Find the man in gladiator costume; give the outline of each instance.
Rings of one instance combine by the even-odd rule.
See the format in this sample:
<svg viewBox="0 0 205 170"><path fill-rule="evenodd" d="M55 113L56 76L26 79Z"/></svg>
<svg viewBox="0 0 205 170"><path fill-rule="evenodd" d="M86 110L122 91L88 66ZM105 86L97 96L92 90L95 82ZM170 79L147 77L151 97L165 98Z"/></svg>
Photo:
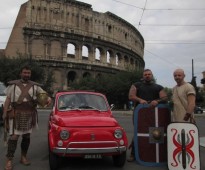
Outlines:
<svg viewBox="0 0 205 170"><path fill-rule="evenodd" d="M32 129L37 125L37 108L36 110L37 102L37 97L39 94L46 93L40 86L37 82L30 81L31 73L31 68L27 65L22 67L20 71L20 75L21 79L8 82L8 86L5 91L7 96L4 106L4 112L3 116L8 132L9 136L8 143L8 149L7 149L5 170L12 170L12 160L14 156L15 151L17 147L17 143L19 136L22 136L21 147L21 156L20 163L27 166L31 164L27 158L27 153L30 143L30 134L32 133ZM50 97L45 98L48 106L52 102ZM13 110L10 113L9 110Z"/></svg>

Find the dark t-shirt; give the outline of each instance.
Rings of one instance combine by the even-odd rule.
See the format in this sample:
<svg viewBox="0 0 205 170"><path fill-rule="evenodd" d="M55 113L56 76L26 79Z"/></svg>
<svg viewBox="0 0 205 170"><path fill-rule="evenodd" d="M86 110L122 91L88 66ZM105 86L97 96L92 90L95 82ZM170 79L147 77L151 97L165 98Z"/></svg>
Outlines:
<svg viewBox="0 0 205 170"><path fill-rule="evenodd" d="M137 82L136 82L134 85L137 89L137 93L136 95L141 98L149 102L149 101L151 102L152 100L156 100L160 98L159 93L163 88L162 86L154 83Z"/></svg>

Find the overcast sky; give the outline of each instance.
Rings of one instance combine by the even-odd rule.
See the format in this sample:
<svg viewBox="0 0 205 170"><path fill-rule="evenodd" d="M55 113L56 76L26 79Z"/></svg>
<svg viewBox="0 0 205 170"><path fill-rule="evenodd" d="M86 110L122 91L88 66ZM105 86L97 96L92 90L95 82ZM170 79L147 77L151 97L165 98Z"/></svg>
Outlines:
<svg viewBox="0 0 205 170"><path fill-rule="evenodd" d="M200 81L202 78L202 72L205 71L205 0L125 0L81 0L79 1L91 4L94 11L103 12L103 13L109 11L113 13L127 21L137 28L144 38L145 42L144 56L145 64L145 68L150 68L153 72L158 84L160 84L166 87L172 87L176 84L173 78L173 71L177 68L181 68L185 70L186 77L186 81L190 83L192 76L192 58L194 62L194 77L196 75L197 85L201 87ZM0 18L0 50L5 48L21 4L28 1L26 0L7 0L6 3L1 3L0 10L1 11Z"/></svg>

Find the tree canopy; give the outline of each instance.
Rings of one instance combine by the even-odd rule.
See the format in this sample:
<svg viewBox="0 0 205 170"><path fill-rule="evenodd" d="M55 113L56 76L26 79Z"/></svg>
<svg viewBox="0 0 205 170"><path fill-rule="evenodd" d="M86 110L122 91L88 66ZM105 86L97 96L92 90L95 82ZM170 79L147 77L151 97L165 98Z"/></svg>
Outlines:
<svg viewBox="0 0 205 170"><path fill-rule="evenodd" d="M29 65L31 68L32 73L31 78L32 81L35 81L41 84L43 84L43 89L47 91L50 94L52 94L52 84L53 82L52 73L40 66L37 61L31 60L29 59L20 55L16 58L9 58L4 56L0 57L0 66L1 64L0 70L1 74L0 75L0 81L4 83L7 86L8 81L13 80L19 79L20 77L20 69L22 65Z"/></svg>
<svg viewBox="0 0 205 170"><path fill-rule="evenodd" d="M128 104L128 97L129 89L132 84L137 81L140 81L141 77L141 73L137 71L127 72L122 71L118 73L111 75L103 75L95 79L91 77L82 78L79 82L74 82L70 84L71 89L84 90L93 90L105 94L110 104L115 104L116 108L123 109L124 105L124 104Z"/></svg>

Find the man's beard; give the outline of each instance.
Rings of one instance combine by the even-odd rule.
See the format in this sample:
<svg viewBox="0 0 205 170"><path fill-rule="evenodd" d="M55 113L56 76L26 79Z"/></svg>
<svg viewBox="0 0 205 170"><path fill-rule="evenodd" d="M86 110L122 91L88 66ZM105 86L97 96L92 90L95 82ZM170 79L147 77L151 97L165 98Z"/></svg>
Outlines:
<svg viewBox="0 0 205 170"><path fill-rule="evenodd" d="M144 81L147 83L151 83L152 81L152 79L145 79Z"/></svg>
<svg viewBox="0 0 205 170"><path fill-rule="evenodd" d="M29 78L31 77L23 77L22 80L26 82L31 79Z"/></svg>

